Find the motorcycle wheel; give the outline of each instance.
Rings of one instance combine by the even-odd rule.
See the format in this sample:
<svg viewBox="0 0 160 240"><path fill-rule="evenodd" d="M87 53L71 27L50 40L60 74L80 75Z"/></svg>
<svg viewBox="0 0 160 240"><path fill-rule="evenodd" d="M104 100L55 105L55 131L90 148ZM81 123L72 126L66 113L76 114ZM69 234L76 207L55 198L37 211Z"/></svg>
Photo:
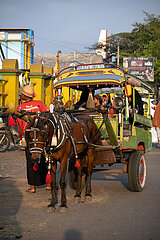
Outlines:
<svg viewBox="0 0 160 240"><path fill-rule="evenodd" d="M0 152L4 152L8 150L10 145L10 139L8 134L4 132L2 133L0 133Z"/></svg>

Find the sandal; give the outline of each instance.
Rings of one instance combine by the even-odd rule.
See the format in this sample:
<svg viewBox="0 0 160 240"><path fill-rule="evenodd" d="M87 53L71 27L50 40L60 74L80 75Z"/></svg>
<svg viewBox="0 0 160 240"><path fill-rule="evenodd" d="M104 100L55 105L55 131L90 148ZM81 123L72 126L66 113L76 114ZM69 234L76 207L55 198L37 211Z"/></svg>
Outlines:
<svg viewBox="0 0 160 240"><path fill-rule="evenodd" d="M33 193L37 192L36 191L35 189L27 189L26 192Z"/></svg>

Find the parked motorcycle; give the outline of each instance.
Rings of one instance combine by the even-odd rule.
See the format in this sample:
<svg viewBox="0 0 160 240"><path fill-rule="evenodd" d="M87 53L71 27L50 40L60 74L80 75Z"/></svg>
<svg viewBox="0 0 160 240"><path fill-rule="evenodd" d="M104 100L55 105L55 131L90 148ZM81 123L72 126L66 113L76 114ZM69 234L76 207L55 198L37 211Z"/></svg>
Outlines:
<svg viewBox="0 0 160 240"><path fill-rule="evenodd" d="M21 146L21 140L19 136L17 126L6 126L6 124L2 122L1 124L0 122L0 152L4 152L8 150L10 148L11 144L18 146Z"/></svg>
<svg viewBox="0 0 160 240"><path fill-rule="evenodd" d="M10 146L10 137L6 129L6 125L4 123L0 123L0 152L3 152L8 150Z"/></svg>
<svg viewBox="0 0 160 240"><path fill-rule="evenodd" d="M17 123L16 119L19 118L23 119L25 122L29 122L28 118L24 115L34 115L38 113L34 112L31 112L29 113L24 110L21 110L15 114L14 112L12 115L12 121L15 121L14 124L9 124L9 121L8 123L8 127L5 123L4 124L2 119L0 119L0 152L4 152L8 150L11 145L12 144L18 146L23 149L26 147L26 142L24 137L20 138L18 131ZM19 125L21 133L22 131Z"/></svg>

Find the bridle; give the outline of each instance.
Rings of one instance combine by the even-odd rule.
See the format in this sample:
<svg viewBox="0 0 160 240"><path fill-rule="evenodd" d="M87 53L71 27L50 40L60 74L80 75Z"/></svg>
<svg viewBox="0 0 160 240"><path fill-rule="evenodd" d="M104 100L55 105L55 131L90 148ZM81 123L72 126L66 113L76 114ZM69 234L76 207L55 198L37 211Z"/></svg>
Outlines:
<svg viewBox="0 0 160 240"><path fill-rule="evenodd" d="M45 150L44 149L46 143L45 139L46 140L48 135L48 131L47 131L44 129L40 130L37 126L38 122L38 118L39 119L43 117L39 116L35 118L34 126L30 128L26 129L26 132L33 132L33 137L32 141L27 142L29 143L29 149L29 150L32 155L32 153L36 153L43 154L41 153ZM37 133L41 131L43 134L44 132L44 141L39 141L37 138ZM37 144L42 144L43 146L43 148L37 146ZM32 145L33 143L33 147L30 147Z"/></svg>

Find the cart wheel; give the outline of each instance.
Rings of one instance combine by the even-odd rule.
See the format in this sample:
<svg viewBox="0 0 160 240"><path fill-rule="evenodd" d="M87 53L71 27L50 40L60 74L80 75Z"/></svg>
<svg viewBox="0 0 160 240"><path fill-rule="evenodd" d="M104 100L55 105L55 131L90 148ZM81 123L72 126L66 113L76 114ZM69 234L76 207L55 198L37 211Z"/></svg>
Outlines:
<svg viewBox="0 0 160 240"><path fill-rule="evenodd" d="M76 190L78 178L78 173L76 167L73 165L75 164L74 161L70 160L69 162L68 173L69 185L71 189Z"/></svg>
<svg viewBox="0 0 160 240"><path fill-rule="evenodd" d="M0 152L4 152L8 150L10 145L10 141L9 136L7 133L0 133Z"/></svg>
<svg viewBox="0 0 160 240"><path fill-rule="evenodd" d="M145 186L146 180L146 162L145 158L144 153L140 151L135 151L137 152L132 153L129 158L128 171L128 178L130 189L131 191L138 192L142 191Z"/></svg>

